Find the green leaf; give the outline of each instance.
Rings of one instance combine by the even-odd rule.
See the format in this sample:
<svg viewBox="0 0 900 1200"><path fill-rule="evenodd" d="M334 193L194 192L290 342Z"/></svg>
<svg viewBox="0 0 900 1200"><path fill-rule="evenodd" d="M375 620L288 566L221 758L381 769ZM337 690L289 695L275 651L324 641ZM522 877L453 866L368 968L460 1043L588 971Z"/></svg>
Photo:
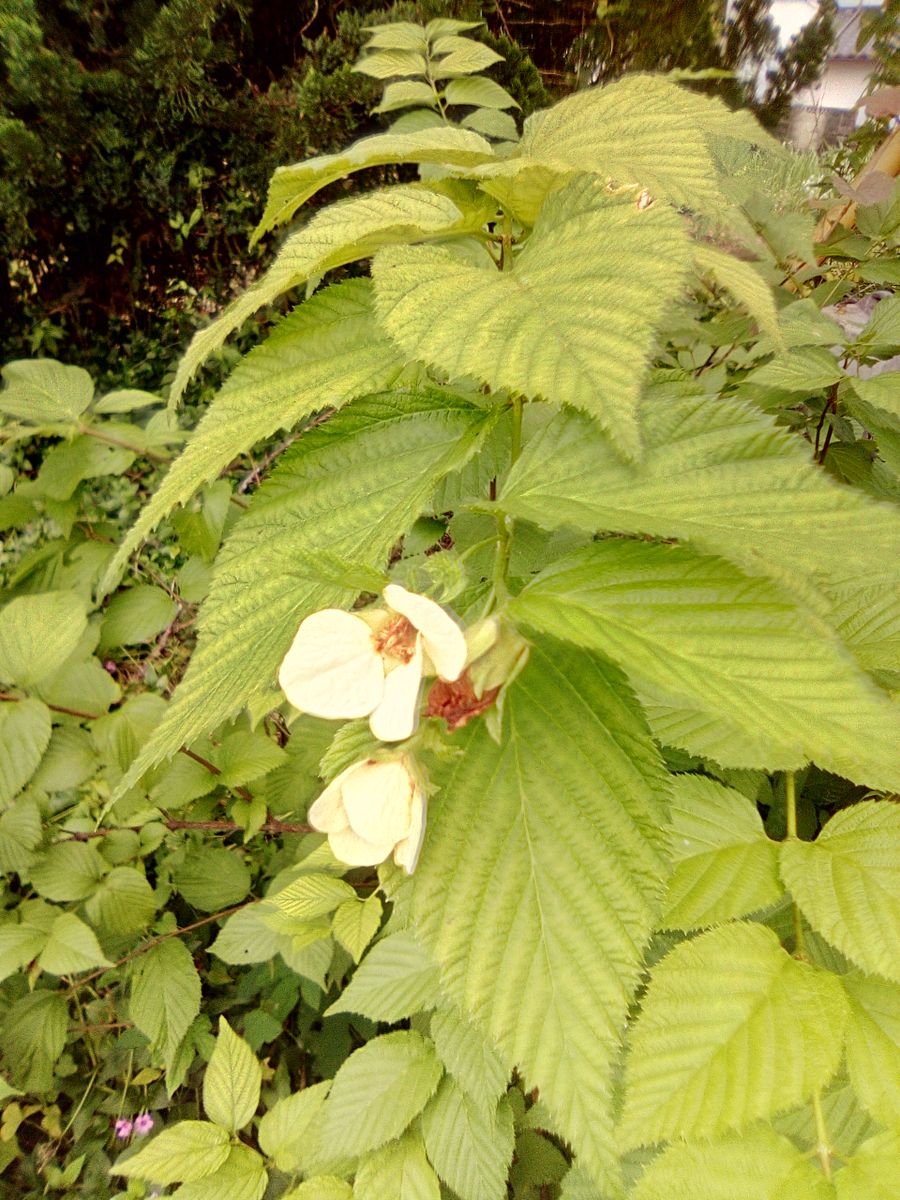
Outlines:
<svg viewBox="0 0 900 1200"><path fill-rule="evenodd" d="M116 414L151 407L157 407L163 404L161 397L153 393L138 389L125 388L113 390L107 393L92 405L93 412L100 414Z"/></svg>
<svg viewBox="0 0 900 1200"><path fill-rule="evenodd" d="M44 703L30 697L17 703L0 703L0 804L7 805L28 782L37 769L50 741L52 728L50 712Z"/></svg>
<svg viewBox="0 0 900 1200"><path fill-rule="evenodd" d="M185 1181L201 1180L217 1171L228 1159L230 1151L229 1136L227 1130L204 1121L186 1120L164 1130L136 1154L112 1166L111 1173L144 1180L163 1185Z"/></svg>
<svg viewBox="0 0 900 1200"><path fill-rule="evenodd" d="M716 928L676 947L655 966L633 1030L627 1063L625 1101L620 1138L627 1149L670 1139L715 1137L799 1104L830 1079L840 1062L847 1006L837 978L788 956L772 931L760 925L740 924Z"/></svg>
<svg viewBox="0 0 900 1200"><path fill-rule="evenodd" d="M532 234L510 269L499 273L487 260L481 270L448 247L391 247L378 252L373 263L377 312L383 325L408 354L454 377L473 376L494 388L504 388L581 408L598 418L619 447L633 457L639 457L637 401L656 325L679 290L690 250L682 220L662 206L639 212L631 196L610 196L600 182L584 176L550 197ZM448 291L456 297L451 311L446 305Z"/></svg>
<svg viewBox="0 0 900 1200"><path fill-rule="evenodd" d="M781 332L772 292L761 276L751 265L717 249L705 242L695 242L692 247L693 261L699 272L711 274L717 283L729 291L746 309L756 322L761 332L768 333L777 345L781 344Z"/></svg>
<svg viewBox="0 0 900 1200"><path fill-rule="evenodd" d="M214 583L200 620L200 643L166 715L122 786L123 790L152 764L223 722L256 696L266 693L301 621L314 610L352 604L358 590L321 581L317 556L320 550L381 569L397 539L429 502L437 481L468 459L497 416L446 393L389 395L361 401L335 415L328 423L309 431L282 459L279 468L255 496L252 508L237 525L220 552Z"/></svg>
<svg viewBox="0 0 900 1200"><path fill-rule="evenodd" d="M278 1169L285 1172L307 1172L305 1164L312 1136L313 1123L320 1113L330 1086L330 1081L323 1081L277 1101L261 1118L258 1133L259 1144L264 1153L273 1160Z"/></svg>
<svg viewBox="0 0 900 1200"><path fill-rule="evenodd" d="M771 418L743 403L687 393L678 384L649 388L641 405L645 458L639 467L628 467L615 454L595 424L580 414L570 413L548 424L527 443L499 498L504 511L552 529L568 524L592 533L598 529L692 540L698 547L726 557L755 573L762 569L789 580L820 572L842 581L853 574L881 576L885 569L885 548L900 542L900 517L894 507L877 503L833 481L810 461L809 446L775 426Z"/></svg>
<svg viewBox="0 0 900 1200"><path fill-rule="evenodd" d="M53 591L40 594L22 596L12 600L0 612L0 680L26 687L38 682L57 670L76 648L86 627L87 622L84 602L73 592Z"/></svg>
<svg viewBox="0 0 900 1200"><path fill-rule="evenodd" d="M364 900L356 898L346 900L335 910L332 922L332 932L334 937L351 956L354 962L358 962L365 950L380 927L383 911L383 907L377 895L373 894Z"/></svg>
<svg viewBox="0 0 900 1200"><path fill-rule="evenodd" d="M355 899L355 890L343 880L322 874L313 873L302 875L278 891L269 895L266 902L275 906L280 910L301 920L311 920L332 912L347 899Z"/></svg>
<svg viewBox="0 0 900 1200"><path fill-rule="evenodd" d="M170 404L176 403L195 370L252 314L286 292L337 267L370 257L380 246L472 232L480 228L490 213L490 202L463 183L433 187L422 183L395 186L348 199L322 210L283 243L275 259L265 274L228 306L215 322L196 333L179 365L172 387Z"/></svg>
<svg viewBox="0 0 900 1200"><path fill-rule="evenodd" d="M786 355L779 357L751 372L746 379L748 383L791 391L802 392L807 395L841 381L845 378L844 372L833 354L825 348L812 346L792 349Z"/></svg>
<svg viewBox="0 0 900 1200"><path fill-rule="evenodd" d="M692 930L756 912L778 901L784 893L777 870L778 845L767 838L756 806L738 792L701 776L681 775L673 778L670 827L673 870L660 923L663 928Z"/></svg>
<svg viewBox="0 0 900 1200"><path fill-rule="evenodd" d="M350 1184L336 1176L318 1175L305 1181L295 1188L284 1194L281 1200L353 1200L354 1191Z"/></svg>
<svg viewBox="0 0 900 1200"><path fill-rule="evenodd" d="M424 76L429 69L423 54L404 48L386 48L379 51L367 54L359 59L354 65L354 71L380 80L406 76Z"/></svg>
<svg viewBox="0 0 900 1200"><path fill-rule="evenodd" d="M38 957L38 964L42 970L54 975L69 975L99 967L113 966L111 962L103 953L93 931L73 913L61 913L51 926L46 944Z"/></svg>
<svg viewBox="0 0 900 1200"><path fill-rule="evenodd" d="M507 1176L512 1158L514 1143L513 1113L507 1101L501 1101L495 1112L485 1113L484 1109L473 1102L451 1077L445 1077L422 1115L422 1132L428 1157L441 1179L463 1200L505 1200Z"/></svg>
<svg viewBox="0 0 900 1200"><path fill-rule="evenodd" d="M514 141L518 138L518 131L515 121L510 114L491 108L483 109L479 108L462 118L461 127L474 130L486 136L505 140Z"/></svg>
<svg viewBox="0 0 900 1200"><path fill-rule="evenodd" d="M75 423L80 414L89 406L95 390L90 375L82 368L62 364L49 359L11 361L1 370L6 386L0 393L0 412L37 426L59 423Z"/></svg>
<svg viewBox="0 0 900 1200"><path fill-rule="evenodd" d="M411 133L379 133L356 142L347 149L335 154L316 157L294 165L276 169L270 182L265 212L251 238L251 246L263 235L280 224L287 222L310 197L331 182L368 167L398 163L436 163L451 166L472 165L492 160L493 152L490 144L476 134L452 127L442 126Z"/></svg>
<svg viewBox="0 0 900 1200"><path fill-rule="evenodd" d="M498 62L502 62L504 58L481 42L449 35L436 41L432 47L432 55L443 55L438 60L432 62L430 72L432 78L436 81L474 74L484 70Z"/></svg>
<svg viewBox="0 0 900 1200"><path fill-rule="evenodd" d="M54 844L35 862L30 871L30 882L37 892L46 899L61 902L82 901L92 895L101 879L109 871L109 866L95 845L86 842L62 841Z"/></svg>
<svg viewBox="0 0 900 1200"><path fill-rule="evenodd" d="M443 97L446 105L457 105L474 106L501 110L521 107L503 87L492 80L484 77L462 77L450 80L444 91Z"/></svg>
<svg viewBox="0 0 900 1200"><path fill-rule="evenodd" d="M895 1132L881 1133L865 1142L834 1178L834 1183L837 1200L892 1200L896 1193L896 1182L900 1172L900 1136Z"/></svg>
<svg viewBox="0 0 900 1200"><path fill-rule="evenodd" d="M868 379L853 378L849 391L843 397L847 410L861 422L867 430L875 435L880 455L895 473L900 474L900 400L896 399L900 391L900 372L885 372Z"/></svg>
<svg viewBox="0 0 900 1200"><path fill-rule="evenodd" d="M560 1200L603 1200L599 1192L591 1181L586 1172L576 1165L571 1168L562 1181Z"/></svg>
<svg viewBox="0 0 900 1200"><path fill-rule="evenodd" d="M613 1178L617 1167L612 1132L611 1070L665 873L662 832L664 779L649 733L617 670L596 656L549 642L533 647L528 664L507 691L499 746L479 721L454 735L460 753L431 772L438 791L430 807L428 832L412 886L412 908L417 930L441 966L443 990L486 1028L506 1061L518 1064L530 1087L537 1087L559 1130L594 1177Z"/></svg>
<svg viewBox="0 0 900 1200"><path fill-rule="evenodd" d="M441 1067L430 1045L417 1032L403 1031L376 1037L350 1055L338 1070L325 1106L321 1135L322 1144L337 1154L350 1157L372 1150L399 1136L422 1110L434 1092L441 1077Z"/></svg>
<svg viewBox="0 0 900 1200"><path fill-rule="evenodd" d="M865 801L839 811L829 820L814 843L792 839L781 844L781 874L794 900L813 929L863 969L900 983L900 871L900 807L893 802Z"/></svg>
<svg viewBox="0 0 900 1200"><path fill-rule="evenodd" d="M90 436L80 436L68 442L55 445L44 455L36 481L20 487L25 494L61 501L69 500L82 480L111 475L120 475L130 467L136 456L134 451L102 441Z"/></svg>
<svg viewBox="0 0 900 1200"><path fill-rule="evenodd" d="M232 1145L224 1163L214 1172L196 1181L185 1183L171 1195L178 1200L261 1200L268 1186L268 1176L263 1159L256 1151L243 1144Z"/></svg>
<svg viewBox="0 0 900 1200"><path fill-rule="evenodd" d="M25 923L20 924L13 921L5 921L0 927L0 982L27 966L32 960L37 958L47 941L47 931Z"/></svg>
<svg viewBox="0 0 900 1200"><path fill-rule="evenodd" d="M439 1180L427 1158L420 1134L409 1132L398 1140L389 1143L365 1157L360 1164L355 1177L353 1193L354 1200L440 1200L441 1192Z"/></svg>
<svg viewBox="0 0 900 1200"><path fill-rule="evenodd" d="M220 771L219 781L228 788L254 781L283 765L289 760L285 751L261 731L237 731L224 738L215 755L215 762Z"/></svg>
<svg viewBox="0 0 900 1200"><path fill-rule="evenodd" d="M844 1076L838 1075L821 1095L796 1110L780 1115L772 1122L776 1132L788 1137L804 1152L818 1143L822 1119L828 1134L828 1141L834 1153L842 1159L848 1158L866 1138L870 1137L878 1128L860 1105L854 1092Z"/></svg>
<svg viewBox="0 0 900 1200"><path fill-rule="evenodd" d="M170 624L177 612L177 604L168 593L158 586L147 584L138 584L119 593L111 601L105 612L100 630L99 654L103 654L113 647L150 642Z"/></svg>
<svg viewBox="0 0 900 1200"><path fill-rule="evenodd" d="M162 697L151 692L132 694L113 712L93 722L91 730L95 745L110 764L126 770L162 720L167 710L167 703Z"/></svg>
<svg viewBox="0 0 900 1200"><path fill-rule="evenodd" d="M834 1194L821 1172L786 1139L767 1129L756 1129L740 1137L732 1137L710 1144L672 1146L655 1159L645 1171L630 1194L630 1200L671 1200L676 1196L697 1196L707 1200L829 1200Z"/></svg>
<svg viewBox="0 0 900 1200"><path fill-rule="evenodd" d="M438 1055L447 1071L476 1106L493 1111L506 1088L510 1072L493 1043L472 1019L453 1007L443 1007L431 1014L430 1033Z"/></svg>
<svg viewBox="0 0 900 1200"><path fill-rule="evenodd" d="M642 698L654 731L665 742L714 759L725 766L793 770L809 760L858 782L887 787L900 783L900 765L890 746L895 718L888 698L863 673L828 628L770 579L750 576L721 559L701 555L685 546L657 545L611 539L595 543L550 566L508 606L514 620L605 654L619 663Z"/></svg>
<svg viewBox="0 0 900 1200"><path fill-rule="evenodd" d="M269 961L277 954L279 946L279 935L261 920L262 906L253 902L228 918L210 948L210 952L226 963L238 965Z"/></svg>
<svg viewBox="0 0 900 1200"><path fill-rule="evenodd" d="M383 25L369 26L363 27L371 36L364 46L363 50L373 48L426 50L428 39L425 28L418 24L402 21L391 21Z"/></svg>
<svg viewBox="0 0 900 1200"><path fill-rule="evenodd" d="M25 874L34 858L34 852L42 841L43 833L40 809L35 799L28 796L23 796L13 802L0 817L0 871ZM2 738L2 713L0 713L0 738Z"/></svg>
<svg viewBox="0 0 900 1200"><path fill-rule="evenodd" d="M403 931L390 935L377 943L368 953L339 998L326 1011L326 1015L342 1012L355 1012L372 1020L392 1023L434 1007L439 995L437 965L418 940L411 933Z"/></svg>
<svg viewBox="0 0 900 1200"><path fill-rule="evenodd" d="M154 946L137 960L131 987L129 1014L134 1024L149 1040L167 1066L172 1063L181 1041L200 1009L201 989L200 979L190 953L184 944L176 938L170 938ZM159 1182L169 1182L155 1178Z"/></svg>
<svg viewBox="0 0 900 1200"><path fill-rule="evenodd" d="M105 933L123 935L135 932L145 927L152 918L157 908L157 901L153 890L144 875L137 869L127 866L114 867L99 883L85 904L85 912L89 919Z"/></svg>
<svg viewBox="0 0 900 1200"><path fill-rule="evenodd" d="M54 1067L65 1046L69 1021L67 1005L63 994L56 991L38 990L25 995L6 1009L0 1029L0 1043L14 1081L25 1091L40 1093L50 1091L54 1086Z"/></svg>
<svg viewBox="0 0 900 1200"><path fill-rule="evenodd" d="M177 889L192 906L203 912L213 912L230 907L244 899L249 894L251 886L251 875L248 867L237 850L211 846L200 846L191 848L184 860L173 873L173 881Z"/></svg>
<svg viewBox="0 0 900 1200"><path fill-rule="evenodd" d="M858 345L865 346L867 350L883 353L896 353L900 346L900 298L895 293L878 302L875 308L873 314L857 341Z"/></svg>
<svg viewBox="0 0 900 1200"><path fill-rule="evenodd" d="M203 1086L203 1104L207 1117L216 1124L235 1134L250 1122L259 1104L262 1068L247 1043L234 1032L224 1017L220 1017L216 1044L204 1077Z"/></svg>
<svg viewBox="0 0 900 1200"><path fill-rule="evenodd" d="M121 699L121 690L119 686L96 658L92 657L84 661L75 662L71 659L57 672L41 681L35 690L46 703L98 716L105 714L111 706Z"/></svg>
<svg viewBox="0 0 900 1200"><path fill-rule="evenodd" d="M426 83L407 80L387 84L381 103L372 112L386 113L410 106L423 106L427 108L437 108L437 101L434 90Z"/></svg>
<svg viewBox="0 0 900 1200"><path fill-rule="evenodd" d="M46 752L36 773L32 778L32 787L47 792L62 791L78 787L94 774L98 764L91 740L86 731L73 726L61 726L54 729Z"/></svg>
<svg viewBox="0 0 900 1200"><path fill-rule="evenodd" d="M874 1118L887 1127L895 1127L900 1121L900 997L896 987L884 980L845 974L841 980L849 1001L849 1015L847 1029L847 1065L854 1091Z"/></svg>

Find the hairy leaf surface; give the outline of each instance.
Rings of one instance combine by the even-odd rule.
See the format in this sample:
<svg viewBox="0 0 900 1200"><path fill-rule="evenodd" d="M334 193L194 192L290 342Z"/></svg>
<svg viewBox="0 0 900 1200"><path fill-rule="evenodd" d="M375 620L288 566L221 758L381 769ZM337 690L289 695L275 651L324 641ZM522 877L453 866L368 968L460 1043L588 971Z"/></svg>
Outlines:
<svg viewBox="0 0 900 1200"><path fill-rule="evenodd" d="M849 1016L847 1030L847 1063L853 1090L874 1118L887 1127L896 1127L900 1122L900 998L897 987L882 978L845 975L841 980L849 1001Z"/></svg>

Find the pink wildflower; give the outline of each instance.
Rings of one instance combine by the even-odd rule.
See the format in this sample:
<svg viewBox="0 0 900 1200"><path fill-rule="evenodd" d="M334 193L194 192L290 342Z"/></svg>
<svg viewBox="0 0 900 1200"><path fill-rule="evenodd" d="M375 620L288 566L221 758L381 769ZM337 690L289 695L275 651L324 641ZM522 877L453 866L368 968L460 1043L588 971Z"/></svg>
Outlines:
<svg viewBox="0 0 900 1200"><path fill-rule="evenodd" d="M151 1114L143 1112L134 1119L134 1133L141 1136L150 1132L154 1126L154 1120Z"/></svg>
<svg viewBox="0 0 900 1200"><path fill-rule="evenodd" d="M128 1138L132 1131L133 1125L130 1120L124 1118L120 1118L115 1121L114 1127L116 1139L123 1140Z"/></svg>

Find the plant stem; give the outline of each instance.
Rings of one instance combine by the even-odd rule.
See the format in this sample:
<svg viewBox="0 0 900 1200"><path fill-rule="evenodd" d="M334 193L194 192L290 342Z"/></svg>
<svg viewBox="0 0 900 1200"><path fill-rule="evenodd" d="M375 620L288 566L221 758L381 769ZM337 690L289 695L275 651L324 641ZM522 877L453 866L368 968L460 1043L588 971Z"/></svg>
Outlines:
<svg viewBox="0 0 900 1200"><path fill-rule="evenodd" d="M786 813L786 837L790 840L798 840L797 825L796 792L795 774L789 771L785 773ZM805 958L805 941L800 910L796 903L792 901L792 908L795 942L795 955Z"/></svg>
<svg viewBox="0 0 900 1200"><path fill-rule="evenodd" d="M159 464L171 462L171 457L167 455L161 455L119 438L105 433L92 426L78 425L79 433L89 436L114 446L128 450L138 456Z"/></svg>
<svg viewBox="0 0 900 1200"><path fill-rule="evenodd" d="M514 394L512 398L512 418L510 464L514 465L520 456L522 445L523 400L520 394Z"/></svg>
<svg viewBox="0 0 900 1200"><path fill-rule="evenodd" d="M821 1090L817 1088L814 1092L812 1098L812 1105L815 1119L817 1139L816 1152L826 1179L830 1180L832 1176L831 1167L831 1158L832 1152L822 1106Z"/></svg>

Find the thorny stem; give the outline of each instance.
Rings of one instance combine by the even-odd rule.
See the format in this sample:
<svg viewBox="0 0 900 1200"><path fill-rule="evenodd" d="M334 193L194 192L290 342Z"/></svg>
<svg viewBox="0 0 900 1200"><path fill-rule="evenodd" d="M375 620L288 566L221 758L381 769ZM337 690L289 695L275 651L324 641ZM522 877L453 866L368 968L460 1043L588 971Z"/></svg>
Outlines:
<svg viewBox="0 0 900 1200"><path fill-rule="evenodd" d="M160 823L170 830L198 830L227 833L240 832L244 829L243 825L235 821L225 819L215 820L199 820L195 821L163 818ZM308 833L314 831L310 824L272 820L263 823L259 828L259 832L274 834ZM104 827L87 831L63 831L67 836L60 840L86 841L101 837L109 836L124 829L139 830L145 826L130 826Z"/></svg>

